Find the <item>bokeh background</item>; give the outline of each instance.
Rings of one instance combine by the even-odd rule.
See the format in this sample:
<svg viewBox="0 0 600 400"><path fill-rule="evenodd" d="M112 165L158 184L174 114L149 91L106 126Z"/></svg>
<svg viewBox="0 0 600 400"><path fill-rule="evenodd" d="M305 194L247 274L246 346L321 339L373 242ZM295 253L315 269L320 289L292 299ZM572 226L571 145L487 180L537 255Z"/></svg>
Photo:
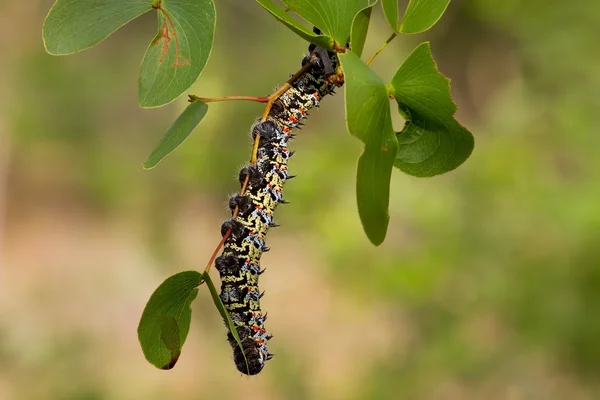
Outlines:
<svg viewBox="0 0 600 400"><path fill-rule="evenodd" d="M192 329L178 365L169 372L157 370L144 360L135 332L143 308L152 291L167 277L182 270L203 268L219 238L219 226L226 217L227 196L237 190L236 174L250 152L249 126L263 108L253 103L212 104L207 117L184 145L152 171L142 171L141 163L186 104L185 98L158 110L140 110L136 104L136 77L143 53L156 28L153 15L147 15L117 32L99 46L68 58L45 55L40 30L52 0L3 0L0 7L0 399L118 399L595 399L600 398L600 27L600 2L593 0L453 0L441 22L427 34L397 38L372 65L387 81L416 44L429 39L441 71L452 79L459 120L475 134L476 148L471 158L452 174L421 180L395 171L392 182L391 219L386 243L372 248L362 231L355 205L355 165L362 145L344 131L343 95L326 99L293 144L297 152L290 165L297 178L286 185L286 197L292 204L278 209L279 228L268 236L271 250L262 260L268 270L261 282L275 357L258 377L240 376L233 365L224 327L205 289L194 302ZM252 1L219 0L216 41L208 67L190 92L202 96L265 95L297 69L307 46ZM390 34L378 7L374 14L365 56L370 55Z"/></svg>

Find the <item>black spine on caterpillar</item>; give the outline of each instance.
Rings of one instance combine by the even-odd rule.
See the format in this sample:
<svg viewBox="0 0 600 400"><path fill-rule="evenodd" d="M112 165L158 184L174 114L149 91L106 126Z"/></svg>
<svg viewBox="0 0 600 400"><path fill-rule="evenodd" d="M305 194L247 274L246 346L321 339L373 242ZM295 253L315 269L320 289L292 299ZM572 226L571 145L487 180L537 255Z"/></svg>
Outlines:
<svg viewBox="0 0 600 400"><path fill-rule="evenodd" d="M302 66L313 60L313 66L304 74L283 94L274 103L265 121L254 123L251 130L252 137L260 136L256 164L242 168L239 175L240 185L248 178L245 194L233 196L228 203L233 213L238 208L236 217L225 221L220 229L223 236L231 229L230 235L225 242L223 253L214 261L222 281L220 297L231 316L242 344L241 350L232 335L228 332L228 340L233 349L233 356L236 367L242 373L252 375L259 373L272 355L268 350L266 344L271 337L264 328L265 314L261 311L258 278L261 273L260 260L262 253L268 250L265 244L265 237L270 227L278 226L273 222L273 214L278 204L283 202L283 187L286 180L292 178L287 167L288 160L293 153L287 148L287 142L294 137L292 129L297 127L310 109L317 106L323 97L333 92L335 86L328 83L326 76L337 69L336 54L311 46L310 53L302 61Z"/></svg>

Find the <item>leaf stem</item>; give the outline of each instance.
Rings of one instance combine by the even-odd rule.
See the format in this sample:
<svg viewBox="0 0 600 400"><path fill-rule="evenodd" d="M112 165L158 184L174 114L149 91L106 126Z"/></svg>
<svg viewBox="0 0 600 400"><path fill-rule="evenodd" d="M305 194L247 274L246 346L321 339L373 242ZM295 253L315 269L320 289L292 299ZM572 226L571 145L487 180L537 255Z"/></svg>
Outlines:
<svg viewBox="0 0 600 400"><path fill-rule="evenodd" d="M234 96L216 97L212 98L204 97L200 97L193 95L189 95L189 102L193 102L198 100L202 101L206 103L212 102L231 101L240 101L238 100L253 101L263 103L267 103L268 97L243 96Z"/></svg>
<svg viewBox="0 0 600 400"><path fill-rule="evenodd" d="M209 275L208 274L213 263L217 256L218 252L224 244L227 239L231 234L231 229L228 229L228 230L213 252L213 253L206 266L204 272L205 275ZM200 283L201 284L205 281L203 277ZM237 207L236 210L237 212Z"/></svg>
<svg viewBox="0 0 600 400"><path fill-rule="evenodd" d="M213 264L216 258L218 253L221 249L226 241L232 233L232 229L229 228L215 249L204 270L204 274L208 275ZM260 139L260 135L256 135L255 142L253 148L252 159L255 161L251 161L252 164L256 164L256 153L254 149L258 148L258 143ZM243 196L246 190L247 186L249 182L249 175L247 175L240 191L240 196ZM236 206L232 214L232 218L236 218L239 212L239 206ZM200 285L204 282L204 278L200 283Z"/></svg>
<svg viewBox="0 0 600 400"><path fill-rule="evenodd" d="M386 42L382 44L380 48L366 61L367 62L364 64L368 66L379 54L398 34L394 33L386 40Z"/></svg>

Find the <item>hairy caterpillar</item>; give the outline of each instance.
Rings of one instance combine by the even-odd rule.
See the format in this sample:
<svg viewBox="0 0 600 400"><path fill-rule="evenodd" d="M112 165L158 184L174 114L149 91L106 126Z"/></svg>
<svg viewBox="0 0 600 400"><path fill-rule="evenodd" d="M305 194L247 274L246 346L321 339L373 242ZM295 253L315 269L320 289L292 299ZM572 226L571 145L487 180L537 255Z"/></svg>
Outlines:
<svg viewBox="0 0 600 400"><path fill-rule="evenodd" d="M248 178L248 184L244 194L231 197L229 203L232 213L238 208L237 216L224 222L221 228L222 236L231 228L231 233L225 242L222 255L216 258L215 264L222 281L220 296L235 325L242 344L241 350L230 331L228 335L228 340L233 349L233 356L236 367L242 373L252 375L259 373L272 355L268 350L266 344L271 337L263 327L267 316L260 309L260 299L263 294L259 292L258 279L263 270L259 267L262 252L268 251L264 240L270 227L274 227L273 214L278 204L283 202L283 187L286 180L292 178L288 170L287 161L294 154L287 147L288 141L294 137L291 130L299 126L311 108L318 107L321 98L332 93L336 86L328 80L335 73L338 64L336 55L310 44L309 53L302 61L303 66L310 62L312 66L300 77L273 104L265 121L257 120L250 129L253 139L259 136L256 164L251 164L241 169L239 176L240 185Z"/></svg>

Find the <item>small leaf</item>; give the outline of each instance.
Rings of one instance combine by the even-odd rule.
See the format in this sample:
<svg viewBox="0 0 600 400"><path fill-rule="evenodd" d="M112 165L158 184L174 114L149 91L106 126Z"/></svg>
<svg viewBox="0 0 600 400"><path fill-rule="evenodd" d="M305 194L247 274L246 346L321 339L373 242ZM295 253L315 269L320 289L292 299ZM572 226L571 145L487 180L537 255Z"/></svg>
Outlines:
<svg viewBox="0 0 600 400"><path fill-rule="evenodd" d="M235 340L239 347L243 355L246 362L247 370L249 374L249 369L248 362L246 358L240 338L234 324L219 295L208 273L204 273L202 276L208 287L212 297L214 303Z"/></svg>
<svg viewBox="0 0 600 400"><path fill-rule="evenodd" d="M399 27L399 19L398 0L381 0L381 2L384 14L391 28L397 33L419 33L429 29L441 18L451 0L410 0L401 24Z"/></svg>
<svg viewBox="0 0 600 400"><path fill-rule="evenodd" d="M158 14L158 32L145 53L140 72L138 90L138 102L140 106L146 108L159 107L173 101L195 82L204 68L211 52L216 19L215 8L212 0L162 0Z"/></svg>
<svg viewBox="0 0 600 400"><path fill-rule="evenodd" d="M351 35L350 44L351 42L351 48L354 53L360 57L362 54L368 31L371 15L373 4L364 9L359 12L355 17L352 24Z"/></svg>
<svg viewBox="0 0 600 400"><path fill-rule="evenodd" d="M373 244L378 245L384 241L389 220L389 197L391 173L398 147L397 140L392 126L387 88L383 81L352 52L347 52L339 55L344 72L346 85L345 92L347 125L349 132L365 143L365 149L358 162L357 179L357 199L359 213L364 230Z"/></svg>
<svg viewBox="0 0 600 400"><path fill-rule="evenodd" d="M402 132L398 134L400 146L395 163L396 167L413 176L426 177L441 174L454 169L463 163L471 154L474 144L472 134L453 118L457 108L451 98L449 80L439 72L431 53L429 43L424 43L417 47L398 70L392 80L390 90L397 102L400 110L408 119L408 123Z"/></svg>
<svg viewBox="0 0 600 400"><path fill-rule="evenodd" d="M376 0L321 0L317 1L313 0L282 0L282 2L292 10L311 24L319 28L325 36L331 36L340 46L344 46L350 38L351 29L354 18L359 12L369 6L375 4Z"/></svg>
<svg viewBox="0 0 600 400"><path fill-rule="evenodd" d="M389 198L391 174L395 156L394 152L397 151L397 142L387 138L383 142L387 147L381 146L376 143L368 143L358 161L357 170L357 200L360 218L365 232L372 243L377 246L385 241L389 219Z"/></svg>
<svg viewBox="0 0 600 400"><path fill-rule="evenodd" d="M63 55L70 54L90 48L102 41L122 26L152 9L152 0L132 0L128 1L118 0L88 1L78 0L57 0L49 12L44 22L43 31L44 46L48 53L54 55Z"/></svg>
<svg viewBox="0 0 600 400"><path fill-rule="evenodd" d="M408 6L399 29L400 32L405 33L419 33L430 29L441 18L451 0L411 0Z"/></svg>
<svg viewBox="0 0 600 400"><path fill-rule="evenodd" d="M182 144L201 121L207 113L208 105L200 100L195 100L190 104L171 126L159 142L147 160L143 165L144 169L152 169L165 157Z"/></svg>
<svg viewBox="0 0 600 400"><path fill-rule="evenodd" d="M398 33L399 16L398 3L399 0L381 0L381 3L384 14L390 26L394 32Z"/></svg>
<svg viewBox="0 0 600 400"><path fill-rule="evenodd" d="M329 37L315 34L312 30L301 24L297 20L293 18L278 5L271 0L255 0L277 19L302 38L318 46L331 50L333 47L333 39Z"/></svg>
<svg viewBox="0 0 600 400"><path fill-rule="evenodd" d="M449 122L447 127L437 126L427 121L421 121L417 120L408 124L402 132L397 135L400 146L394 164L397 168L410 175L418 177L429 177L445 173L458 167L470 156L473 148L473 136L456 121Z"/></svg>
<svg viewBox="0 0 600 400"><path fill-rule="evenodd" d="M195 271L185 271L172 276L163 282L155 291L150 298L145 308L138 326L138 338L145 356L150 363L161 369L171 369L176 363L181 353L181 349L188 335L191 319L191 303L196 297L201 279L201 274Z"/></svg>

